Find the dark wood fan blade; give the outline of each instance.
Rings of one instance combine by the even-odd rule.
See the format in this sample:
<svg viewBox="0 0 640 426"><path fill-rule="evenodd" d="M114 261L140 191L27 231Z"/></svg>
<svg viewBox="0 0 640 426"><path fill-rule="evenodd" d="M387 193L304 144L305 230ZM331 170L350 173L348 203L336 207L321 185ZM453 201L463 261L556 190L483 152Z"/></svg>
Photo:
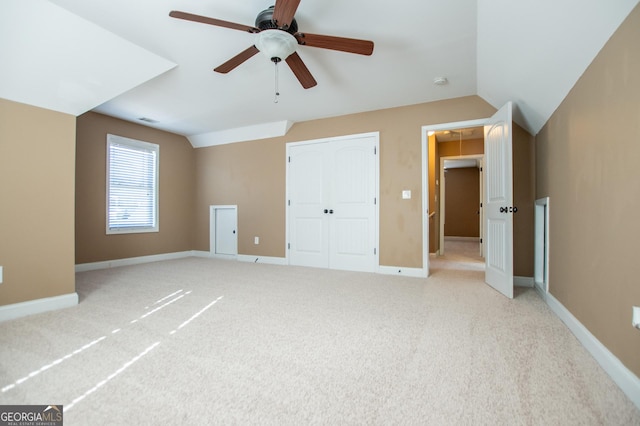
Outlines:
<svg viewBox="0 0 640 426"><path fill-rule="evenodd" d="M289 66L303 87L303 88L308 89L317 85L316 81L298 54L295 52L287 57L286 61Z"/></svg>
<svg viewBox="0 0 640 426"><path fill-rule="evenodd" d="M276 22L277 26L281 28L287 28L290 26L300 2L300 0L276 0L273 15L272 20Z"/></svg>
<svg viewBox="0 0 640 426"><path fill-rule="evenodd" d="M253 45L248 48L224 63L214 69L215 72L223 73L227 73L234 69L252 57L260 51Z"/></svg>
<svg viewBox="0 0 640 426"><path fill-rule="evenodd" d="M347 38L305 33L296 33L295 36L299 44L301 45L334 50L364 55L370 55L373 53L374 43L371 41Z"/></svg>
<svg viewBox="0 0 640 426"><path fill-rule="evenodd" d="M206 17L185 12L177 11L171 11L169 14L170 17L186 20L207 24L221 27L244 31L251 33L256 33L260 32L260 29L254 27L221 20L213 18Z"/></svg>

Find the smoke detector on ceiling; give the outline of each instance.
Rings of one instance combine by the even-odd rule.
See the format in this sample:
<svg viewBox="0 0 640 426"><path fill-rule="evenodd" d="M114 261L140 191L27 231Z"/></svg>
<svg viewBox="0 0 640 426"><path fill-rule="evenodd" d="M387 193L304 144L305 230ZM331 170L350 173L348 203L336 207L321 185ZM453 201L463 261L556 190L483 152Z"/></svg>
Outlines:
<svg viewBox="0 0 640 426"><path fill-rule="evenodd" d="M438 77L433 80L434 85L441 86L447 85L448 83L448 79L445 77Z"/></svg>

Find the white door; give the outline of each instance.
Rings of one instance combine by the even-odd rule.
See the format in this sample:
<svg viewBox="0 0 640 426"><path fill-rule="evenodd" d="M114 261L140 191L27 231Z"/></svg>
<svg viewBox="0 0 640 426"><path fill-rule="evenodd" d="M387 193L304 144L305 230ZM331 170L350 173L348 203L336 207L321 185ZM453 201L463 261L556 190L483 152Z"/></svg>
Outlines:
<svg viewBox="0 0 640 426"><path fill-rule="evenodd" d="M237 255L237 210L234 208L215 208L214 213L215 219L214 223L215 229L215 254L224 255Z"/></svg>
<svg viewBox="0 0 640 426"><path fill-rule="evenodd" d="M291 264L297 265L374 272L376 263L376 221L377 211L376 202L377 186L376 138L365 136L291 146L289 150L288 195L289 219L289 259Z"/></svg>
<svg viewBox="0 0 640 426"><path fill-rule="evenodd" d="M290 264L297 265L319 267L327 267L329 260L328 245L329 241L328 216L328 205L325 184L327 177L327 156L326 143L300 145L290 149L288 163L289 168L288 181L288 191L289 217L290 223L289 246Z"/></svg>
<svg viewBox="0 0 640 426"><path fill-rule="evenodd" d="M486 196L485 211L486 225L484 229L485 235L484 241L486 258L485 282L509 298L513 298L513 208L512 175L512 106L510 101L490 118L484 128L485 136L485 162Z"/></svg>
<svg viewBox="0 0 640 426"><path fill-rule="evenodd" d="M334 143L331 151L331 178L328 183L332 187L330 191L329 238L330 243L329 264L330 268L372 272L375 270L376 194L375 182L376 158L374 140L370 138L359 138Z"/></svg>

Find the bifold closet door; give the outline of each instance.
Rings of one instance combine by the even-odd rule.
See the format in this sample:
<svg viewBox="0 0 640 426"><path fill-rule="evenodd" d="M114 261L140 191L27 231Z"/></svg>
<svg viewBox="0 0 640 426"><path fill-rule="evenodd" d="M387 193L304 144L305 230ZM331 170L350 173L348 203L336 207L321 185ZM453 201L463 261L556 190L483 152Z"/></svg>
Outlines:
<svg viewBox="0 0 640 426"><path fill-rule="evenodd" d="M290 263L298 265L362 271L375 271L376 199L376 162L375 139L368 137L348 139L295 146L290 150L289 179Z"/></svg>

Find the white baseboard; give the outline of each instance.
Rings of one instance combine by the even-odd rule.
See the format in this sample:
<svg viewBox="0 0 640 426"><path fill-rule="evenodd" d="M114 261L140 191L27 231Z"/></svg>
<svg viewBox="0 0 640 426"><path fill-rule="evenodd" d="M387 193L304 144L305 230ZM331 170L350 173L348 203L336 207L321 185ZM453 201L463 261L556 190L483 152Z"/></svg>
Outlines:
<svg viewBox="0 0 640 426"><path fill-rule="evenodd" d="M632 372L594 336L591 333L574 315L556 299L550 293L542 291L537 285L535 288L551 309L567 326L581 343L613 380L640 410L640 379Z"/></svg>
<svg viewBox="0 0 640 426"><path fill-rule="evenodd" d="M238 255L217 254L206 251L195 251L195 250L190 252L189 256L196 257L207 258L211 258L227 260L236 260L238 259Z"/></svg>
<svg viewBox="0 0 640 426"><path fill-rule="evenodd" d="M244 262L284 265L288 264L286 258L246 255L228 255L212 254L207 251L192 250L192 251L179 252L120 259L80 264L75 266L75 272L81 272L118 267L123 266L139 264L190 257L213 258L219 259L243 261Z"/></svg>
<svg viewBox="0 0 640 426"><path fill-rule="evenodd" d="M94 262L90 263L78 264L74 267L76 272L81 272L118 267L130 265L140 264L166 260L169 260L195 256L194 251L187 251L183 252L168 253L155 255L143 256L105 261Z"/></svg>
<svg viewBox="0 0 640 426"><path fill-rule="evenodd" d="M470 242L475 242L479 243L480 240L479 237L474 237L454 236L445 236L444 239L445 241L449 241Z"/></svg>
<svg viewBox="0 0 640 426"><path fill-rule="evenodd" d="M0 306L0 322L49 311L71 307L78 304L78 293L72 293L22 302L9 305Z"/></svg>
<svg viewBox="0 0 640 426"><path fill-rule="evenodd" d="M288 262L286 258L277 257L273 257L253 255L238 255L237 261L253 263L259 263L279 265L288 265Z"/></svg>
<svg viewBox="0 0 640 426"><path fill-rule="evenodd" d="M519 287L524 287L533 288L534 286L534 281L533 277L514 276L513 283L514 281L514 286Z"/></svg>
<svg viewBox="0 0 640 426"><path fill-rule="evenodd" d="M419 268L396 267L392 266L382 266L381 264L378 268L378 273L382 274L391 275L401 275L422 278L426 278L427 276L425 269Z"/></svg>

